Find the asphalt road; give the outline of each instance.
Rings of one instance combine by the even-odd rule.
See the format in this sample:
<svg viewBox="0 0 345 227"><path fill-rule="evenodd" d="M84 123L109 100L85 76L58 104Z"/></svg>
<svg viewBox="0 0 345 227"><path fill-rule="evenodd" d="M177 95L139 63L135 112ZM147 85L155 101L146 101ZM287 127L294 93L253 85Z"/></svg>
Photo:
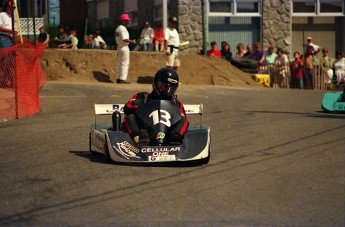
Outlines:
<svg viewBox="0 0 345 227"><path fill-rule="evenodd" d="M179 98L186 104L203 103L205 108L204 123L211 126L212 144L212 155L209 164L202 166L169 166L147 167L109 164L100 157L91 155L88 151L88 124L94 121L93 103L125 103L136 91L150 91L151 85L78 84L50 83L46 84L41 94L42 111L34 116L0 123L0 226L7 226L341 226L345 225L344 193L345 159L345 114L328 114L321 112L320 101L324 91L255 88L247 89L209 86L205 87L179 86ZM198 122L198 118L191 118L191 122Z"/></svg>

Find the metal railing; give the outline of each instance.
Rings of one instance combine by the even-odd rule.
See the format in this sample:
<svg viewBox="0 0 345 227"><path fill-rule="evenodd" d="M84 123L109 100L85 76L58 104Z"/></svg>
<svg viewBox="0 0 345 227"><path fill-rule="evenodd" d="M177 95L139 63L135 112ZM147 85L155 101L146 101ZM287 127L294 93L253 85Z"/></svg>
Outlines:
<svg viewBox="0 0 345 227"><path fill-rule="evenodd" d="M270 75L270 87L287 88L295 88L298 86L293 83L291 76L290 68L288 64L283 66L279 66L272 64L274 65L266 65L261 68L262 73ZM313 77L310 82L311 84L311 88L317 90L325 90L332 89L332 80L327 73L328 69L324 68L325 67L320 66L318 62L314 62ZM303 68L302 88L306 89L306 86L309 82L305 75L306 75L306 72Z"/></svg>
<svg viewBox="0 0 345 227"><path fill-rule="evenodd" d="M36 33L37 36L39 33L39 28L43 26L44 26L44 18L35 18L35 20L32 19L34 18L20 18L20 28L22 35L33 35ZM34 32L34 20L35 22L35 28L36 32Z"/></svg>

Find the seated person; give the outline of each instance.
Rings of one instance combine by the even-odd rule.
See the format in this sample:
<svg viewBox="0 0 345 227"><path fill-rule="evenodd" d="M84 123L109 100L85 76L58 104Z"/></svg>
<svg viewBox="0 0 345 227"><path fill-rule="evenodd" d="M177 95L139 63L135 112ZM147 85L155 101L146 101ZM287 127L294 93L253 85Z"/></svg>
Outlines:
<svg viewBox="0 0 345 227"><path fill-rule="evenodd" d="M252 59L253 57L253 49L251 44L248 44L247 47L246 53L244 53L243 58L247 58Z"/></svg>
<svg viewBox="0 0 345 227"><path fill-rule="evenodd" d="M212 41L211 44L211 49L207 51L207 56L212 57L222 58L221 57L221 52L218 48L217 50L217 45L215 41Z"/></svg>
<svg viewBox="0 0 345 227"><path fill-rule="evenodd" d="M147 47L153 43L154 31L150 26L149 22L146 22L145 24L145 28L142 30L139 43L140 47L139 50L144 51L148 51L149 48Z"/></svg>
<svg viewBox="0 0 345 227"><path fill-rule="evenodd" d="M107 47L106 43L103 39L100 34L100 30L96 30L94 36L93 35L92 45L92 49L106 49Z"/></svg>
<svg viewBox="0 0 345 227"><path fill-rule="evenodd" d="M159 69L155 75L153 83L153 90L150 94L146 92L141 92L134 95L128 102L124 107L124 114L126 115L123 122L126 131L128 132L135 143L138 144L144 141L146 144L149 136L143 124L136 115L136 112L139 106L145 105L148 100L172 100L179 107L180 113L182 117L180 121L170 127L168 134L169 141L170 143L179 144L181 143L188 128L189 122L186 116L185 111L183 105L177 98L175 94L179 84L179 78L177 74L173 69L166 67L166 68ZM152 144L155 141L151 141Z"/></svg>
<svg viewBox="0 0 345 227"><path fill-rule="evenodd" d="M230 49L230 46L226 41L222 46L221 54L222 58L230 62L232 58L232 53Z"/></svg>

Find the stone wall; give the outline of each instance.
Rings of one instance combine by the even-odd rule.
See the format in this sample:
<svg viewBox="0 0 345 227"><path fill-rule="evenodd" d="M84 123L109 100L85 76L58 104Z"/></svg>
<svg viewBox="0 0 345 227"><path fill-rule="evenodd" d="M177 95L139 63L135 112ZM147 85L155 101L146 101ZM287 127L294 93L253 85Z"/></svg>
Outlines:
<svg viewBox="0 0 345 227"><path fill-rule="evenodd" d="M183 0L178 0L178 9L179 13L178 18L179 22L178 27L181 42L185 41L189 41L190 43L188 46L181 49L186 52L191 52L196 53L198 49L202 46L202 8L201 1Z"/></svg>
<svg viewBox="0 0 345 227"><path fill-rule="evenodd" d="M266 51L268 46L272 45L273 47L278 48L282 48L287 51L291 52L292 31L291 2L290 0L263 0L262 28L263 40L263 45Z"/></svg>

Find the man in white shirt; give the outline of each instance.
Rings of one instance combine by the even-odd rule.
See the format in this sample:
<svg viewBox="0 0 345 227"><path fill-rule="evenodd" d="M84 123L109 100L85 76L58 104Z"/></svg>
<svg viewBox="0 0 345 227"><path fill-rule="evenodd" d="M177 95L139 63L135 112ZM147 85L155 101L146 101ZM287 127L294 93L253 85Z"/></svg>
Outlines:
<svg viewBox="0 0 345 227"><path fill-rule="evenodd" d="M128 84L131 82L127 82L128 70L130 62L130 51L128 45L129 44L134 44L137 42L134 40L130 40L128 31L125 26L127 26L130 20L131 20L128 15L129 14L122 14L121 17L121 25L118 26L115 31L115 38L117 45L117 63L116 82L119 83L124 83Z"/></svg>
<svg viewBox="0 0 345 227"><path fill-rule="evenodd" d="M3 12L0 13L0 48L6 48L11 47L13 43L12 36L12 18L15 7L14 2L10 0L7 0L4 6Z"/></svg>
<svg viewBox="0 0 345 227"><path fill-rule="evenodd" d="M315 55L321 51L321 48L317 45L313 43L312 42L312 37L308 36L310 37L307 37L307 43L305 45L305 54L307 51L308 46L312 46L314 50L314 53L313 54Z"/></svg>
<svg viewBox="0 0 345 227"><path fill-rule="evenodd" d="M174 69L175 71L180 65L180 60L178 55L180 43L179 34L176 29L177 23L177 18L175 17L171 17L168 21L168 27L165 29L164 34L164 43L166 58L166 66Z"/></svg>
<svg viewBox="0 0 345 227"><path fill-rule="evenodd" d="M100 30L96 30L94 37L93 36L92 47L94 49L105 49L107 48L106 43L100 35Z"/></svg>
<svg viewBox="0 0 345 227"><path fill-rule="evenodd" d="M139 43L140 45L140 50L146 51L148 50L148 46L153 43L154 31L150 26L149 22L146 22L145 24L145 28L142 30L140 38L141 38Z"/></svg>

